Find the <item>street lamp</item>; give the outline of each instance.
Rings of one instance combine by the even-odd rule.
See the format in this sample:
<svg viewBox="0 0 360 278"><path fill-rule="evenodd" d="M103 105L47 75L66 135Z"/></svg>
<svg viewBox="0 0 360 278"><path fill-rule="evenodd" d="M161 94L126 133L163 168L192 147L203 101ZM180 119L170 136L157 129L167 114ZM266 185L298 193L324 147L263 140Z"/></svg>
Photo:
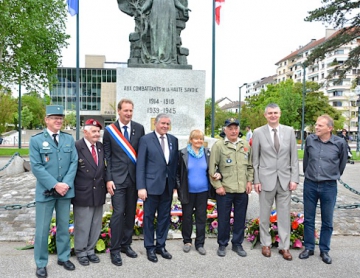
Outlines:
<svg viewBox="0 0 360 278"><path fill-rule="evenodd" d="M306 81L305 77L306 73L306 68L307 64L305 63L299 63L297 64L303 68L303 83L302 100L302 110L301 127L301 150L303 150L304 146L304 122L305 106L306 88Z"/></svg>
<svg viewBox="0 0 360 278"><path fill-rule="evenodd" d="M246 85L248 84L246 83L243 84L243 85L239 87L239 127L241 126L240 122L241 118L241 88Z"/></svg>
<svg viewBox="0 0 360 278"><path fill-rule="evenodd" d="M359 85L355 88L355 92L358 96L358 98L356 102L358 109L358 114L357 131L357 143L356 148L357 156L359 155L360 147L360 87Z"/></svg>

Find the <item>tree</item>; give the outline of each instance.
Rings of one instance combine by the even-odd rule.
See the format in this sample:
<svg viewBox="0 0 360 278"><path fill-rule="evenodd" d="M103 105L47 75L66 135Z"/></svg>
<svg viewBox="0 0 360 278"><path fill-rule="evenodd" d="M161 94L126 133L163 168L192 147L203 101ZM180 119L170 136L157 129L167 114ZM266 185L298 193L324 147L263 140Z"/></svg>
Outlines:
<svg viewBox="0 0 360 278"><path fill-rule="evenodd" d="M249 97L246 104L242 110L242 119L248 124L254 129L255 128L265 124L264 111L266 106L270 103L277 103L281 109L281 118L280 123L291 126L296 130L300 130L301 127L303 84L299 82L294 83L292 79L287 80L276 84L271 84L267 86L267 90L261 90L260 94ZM342 127L344 120L340 112L331 106L327 97L323 93L318 91L321 86L315 82L306 82L305 108L304 123L307 126L312 130L318 116L325 114L332 116L335 122L335 129Z"/></svg>
<svg viewBox="0 0 360 278"><path fill-rule="evenodd" d="M63 122L64 127L68 127L67 126L71 127L75 127L76 125L76 116L75 112L72 112L70 113L65 116L64 123Z"/></svg>
<svg viewBox="0 0 360 278"><path fill-rule="evenodd" d="M23 95L21 99L22 99L22 106L24 107L28 107L33 116L33 117L27 128L32 129L36 128L37 127L42 126L45 124L44 120L46 105L50 104L50 98L48 97L42 98L40 94L35 91L33 91Z"/></svg>
<svg viewBox="0 0 360 278"><path fill-rule="evenodd" d="M360 1L346 0L321 0L323 6L319 8L309 12L309 16L305 18L305 21L311 22L316 21L327 23L339 30L332 36L322 44L313 50L313 51L308 57L307 61L311 64L318 60L324 60L326 53L336 50L339 47L352 41L360 36L360 17L357 9L360 9ZM358 67L360 56L360 46L358 43L349 53L348 57L343 64L338 64L331 73L330 72L327 78L332 78L336 75L339 80L341 80L345 77L346 72L354 68Z"/></svg>
<svg viewBox="0 0 360 278"><path fill-rule="evenodd" d="M16 99L12 97L11 91L8 89L4 88L0 86L0 134L6 131L6 125L12 123L13 123L13 116L17 109Z"/></svg>
<svg viewBox="0 0 360 278"><path fill-rule="evenodd" d="M218 135L221 131L225 121L228 118L236 118L238 115L234 113L230 112L224 111L220 108L218 104L215 104L215 112L214 133ZM211 98L210 98L205 101L205 134L210 135L211 133L211 124L212 106L212 102Z"/></svg>
<svg viewBox="0 0 360 278"><path fill-rule="evenodd" d="M0 84L4 85L21 83L28 88L33 88L37 86L41 86L46 87L53 82L55 82L57 68L60 64L61 50L69 44L65 41L70 37L65 32L65 21L66 15L65 2L62 0L39 0L35 1L7 0L2 0L0 7L0 20L1 24L0 33Z"/></svg>

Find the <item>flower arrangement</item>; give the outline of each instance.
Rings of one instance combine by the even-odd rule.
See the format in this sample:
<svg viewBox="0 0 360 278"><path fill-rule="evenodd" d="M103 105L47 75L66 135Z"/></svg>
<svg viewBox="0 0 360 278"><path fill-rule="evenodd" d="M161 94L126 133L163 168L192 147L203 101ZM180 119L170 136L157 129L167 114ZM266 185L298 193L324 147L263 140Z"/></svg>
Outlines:
<svg viewBox="0 0 360 278"><path fill-rule="evenodd" d="M298 248L302 248L303 244L304 224L303 225L304 219L304 215L300 213L292 212L290 215L290 221L291 225L290 232L291 230L290 237L290 247L295 249ZM260 239L259 218L255 218L248 221L246 225L246 229L245 233L248 241L252 243L252 249ZM278 242L280 241L278 234L277 219L277 215L276 210L273 210L270 215L270 221L269 230L273 246L278 246ZM319 237L318 232L315 232L315 237L317 241Z"/></svg>

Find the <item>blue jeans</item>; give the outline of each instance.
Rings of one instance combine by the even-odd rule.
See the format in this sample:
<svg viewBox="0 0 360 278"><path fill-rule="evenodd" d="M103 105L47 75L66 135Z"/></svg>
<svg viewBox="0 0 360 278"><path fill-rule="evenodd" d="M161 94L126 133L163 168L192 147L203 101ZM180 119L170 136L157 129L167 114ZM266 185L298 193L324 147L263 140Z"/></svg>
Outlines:
<svg viewBox="0 0 360 278"><path fill-rule="evenodd" d="M217 202L218 218L218 239L217 239L219 246L227 246L230 238L230 215L233 204L234 206L234 222L233 227L232 246L241 246L244 239L245 226L246 216L248 201L248 193L226 193L226 195L217 195L216 198Z"/></svg>
<svg viewBox="0 0 360 278"><path fill-rule="evenodd" d="M320 200L321 214L321 226L319 247L321 252L326 252L330 251L330 243L333 230L333 216L337 193L337 181L328 181L316 182L305 178L303 194L304 202L304 244L306 249L311 250L315 250L315 225L316 207L318 200Z"/></svg>

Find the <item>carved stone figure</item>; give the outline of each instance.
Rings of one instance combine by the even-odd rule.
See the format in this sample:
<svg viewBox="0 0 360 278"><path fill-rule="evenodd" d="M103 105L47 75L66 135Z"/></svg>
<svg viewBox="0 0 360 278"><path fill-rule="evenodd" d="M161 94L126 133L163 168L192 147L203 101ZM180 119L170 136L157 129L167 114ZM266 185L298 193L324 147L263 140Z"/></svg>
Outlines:
<svg viewBox="0 0 360 278"><path fill-rule="evenodd" d="M173 68L184 68L191 69L192 67L187 64L188 49L181 47L182 44L180 35L185 26L186 22L189 18L187 4L187 0L117 0L119 8L121 11L135 18L135 32L129 35L129 40L131 44L130 51L130 56L128 63L128 67L150 67Z"/></svg>

